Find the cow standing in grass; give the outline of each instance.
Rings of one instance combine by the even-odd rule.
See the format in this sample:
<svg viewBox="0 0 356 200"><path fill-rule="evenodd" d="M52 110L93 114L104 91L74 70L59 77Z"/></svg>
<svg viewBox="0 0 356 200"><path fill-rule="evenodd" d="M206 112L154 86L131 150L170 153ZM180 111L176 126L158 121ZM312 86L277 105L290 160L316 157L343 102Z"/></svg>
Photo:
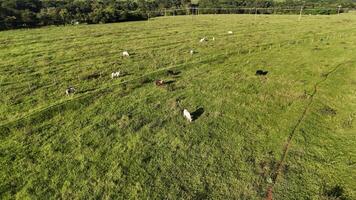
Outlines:
<svg viewBox="0 0 356 200"><path fill-rule="evenodd" d="M194 121L193 120L191 115L187 109L184 109L183 114L184 117L190 122Z"/></svg>
<svg viewBox="0 0 356 200"><path fill-rule="evenodd" d="M122 53L123 57L129 57L130 56L128 52L126 51L125 51Z"/></svg>
<svg viewBox="0 0 356 200"><path fill-rule="evenodd" d="M115 72L111 73L111 78L113 79L120 76L121 72L120 74L120 71Z"/></svg>
<svg viewBox="0 0 356 200"><path fill-rule="evenodd" d="M67 96L68 96L75 93L75 91L76 91L74 87L68 87L65 92Z"/></svg>

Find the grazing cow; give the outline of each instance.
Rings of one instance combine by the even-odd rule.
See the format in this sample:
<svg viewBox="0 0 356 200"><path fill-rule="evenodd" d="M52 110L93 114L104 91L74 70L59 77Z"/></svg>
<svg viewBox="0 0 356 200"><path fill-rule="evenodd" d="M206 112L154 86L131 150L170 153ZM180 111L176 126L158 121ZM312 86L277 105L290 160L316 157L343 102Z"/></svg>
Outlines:
<svg viewBox="0 0 356 200"><path fill-rule="evenodd" d="M125 51L122 53L123 57L129 57L129 53L126 51Z"/></svg>
<svg viewBox="0 0 356 200"><path fill-rule="evenodd" d="M257 70L255 75L260 76L262 76L267 75L268 71L258 70Z"/></svg>
<svg viewBox="0 0 356 200"><path fill-rule="evenodd" d="M120 71L115 72L111 73L111 78L113 79L120 76Z"/></svg>
<svg viewBox="0 0 356 200"><path fill-rule="evenodd" d="M190 122L192 122L192 117L188 110L186 109L184 109L183 114L184 117Z"/></svg>
<svg viewBox="0 0 356 200"><path fill-rule="evenodd" d="M192 55L194 54L194 50L192 48L190 51L191 56Z"/></svg>
<svg viewBox="0 0 356 200"><path fill-rule="evenodd" d="M233 34L233 32L232 31L228 31L228 34Z"/></svg>
<svg viewBox="0 0 356 200"><path fill-rule="evenodd" d="M75 88L73 87L68 87L65 92L68 97L70 94L74 94L75 92Z"/></svg>
<svg viewBox="0 0 356 200"><path fill-rule="evenodd" d="M215 41L215 37L212 37L212 41Z"/></svg>
<svg viewBox="0 0 356 200"><path fill-rule="evenodd" d="M200 39L200 41L201 43L206 41L206 40L205 36L204 38Z"/></svg>
<svg viewBox="0 0 356 200"><path fill-rule="evenodd" d="M155 83L156 86L160 86L164 85L164 81L162 80L156 80Z"/></svg>

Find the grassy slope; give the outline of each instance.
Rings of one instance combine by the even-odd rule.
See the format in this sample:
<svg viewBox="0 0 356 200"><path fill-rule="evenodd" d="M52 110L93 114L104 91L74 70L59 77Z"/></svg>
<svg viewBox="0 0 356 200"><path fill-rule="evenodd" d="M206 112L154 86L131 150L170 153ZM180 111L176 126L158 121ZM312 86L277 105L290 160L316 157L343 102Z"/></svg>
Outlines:
<svg viewBox="0 0 356 200"><path fill-rule="evenodd" d="M66 198L102 197L107 198L174 198L258 199L265 196L271 178L281 159L286 142L304 109L308 106L306 114L296 130L281 174L275 182L273 193L276 199L325 199L340 187L344 197L356 198L355 177L356 140L355 135L355 92L356 72L354 22L356 15L308 16L298 23L297 16L272 16L226 15L190 17L158 18L148 22L135 22L115 24L67 27L53 27L29 30L6 31L0 33L0 103L0 195L5 198L17 197ZM180 116L183 107L193 111L202 107L205 112L190 125ZM155 88L152 81L157 78L176 81L163 88ZM66 97L63 92L69 84L74 86L80 91L74 97ZM129 75L111 81L109 74L118 70L125 70ZM261 68L269 70L267 78L254 77L254 71ZM166 68L172 68L182 73L174 77L166 75ZM213 37L217 40L201 44L197 41L204 36ZM125 49L134 54L128 59L122 59L120 53ZM193 47L198 53L192 56L188 52ZM338 69L326 78L325 73ZM316 83L317 93L311 98ZM228 30L234 31L234 35L227 35Z"/></svg>

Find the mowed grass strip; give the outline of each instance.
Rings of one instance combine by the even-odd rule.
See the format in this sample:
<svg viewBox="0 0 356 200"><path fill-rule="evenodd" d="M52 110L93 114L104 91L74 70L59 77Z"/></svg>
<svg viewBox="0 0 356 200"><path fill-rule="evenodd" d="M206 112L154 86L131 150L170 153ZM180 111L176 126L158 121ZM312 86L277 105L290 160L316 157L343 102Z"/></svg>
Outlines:
<svg viewBox="0 0 356 200"><path fill-rule="evenodd" d="M29 30L19 30L0 32L0 42L4 48L0 52L1 90L0 123L5 125L1 128L0 157L0 193L3 198L131 198L170 198L257 199L264 198L275 168L283 155L282 150L293 127L300 117L316 84L321 81L326 73L340 65L339 69L321 84L309 111L295 134L281 177L274 187L275 198L292 199L296 197L321 199L336 197L355 198L354 174L355 152L354 124L355 106L353 102L355 95L355 56L353 52L355 36L350 30L356 26L352 21L356 16L349 14L337 16L307 16L298 22L298 16L262 16L240 15L188 16L157 18L149 22L138 22L70 27L52 27ZM191 125L182 116L183 107L192 112L199 111L199 116ZM70 85L75 86L79 91L73 97L66 97L63 90ZM118 70L126 71L127 75L118 79L110 80L110 73ZM161 79L171 82L163 87L155 87L154 79ZM269 70L267 77L254 76L257 69ZM133 54L130 58L122 58L121 54L124 49ZM174 76L166 74L166 69L172 69L180 73ZM201 37L208 37L208 43L198 43ZM190 48L198 52L193 55L189 55ZM54 105L60 105L50 109L45 109ZM231 30L233 35L226 34Z"/></svg>

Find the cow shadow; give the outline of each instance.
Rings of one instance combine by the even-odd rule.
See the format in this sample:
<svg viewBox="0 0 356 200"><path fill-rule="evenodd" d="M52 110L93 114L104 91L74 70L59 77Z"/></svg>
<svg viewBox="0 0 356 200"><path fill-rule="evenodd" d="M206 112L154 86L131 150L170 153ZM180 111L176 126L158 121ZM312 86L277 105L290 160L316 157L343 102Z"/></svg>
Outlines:
<svg viewBox="0 0 356 200"><path fill-rule="evenodd" d="M90 89L82 90L75 93L79 94L83 94L89 92L95 91L96 90L94 87L93 89Z"/></svg>
<svg viewBox="0 0 356 200"><path fill-rule="evenodd" d="M176 76L180 74L182 72L178 71L168 70L167 73L167 75Z"/></svg>
<svg viewBox="0 0 356 200"><path fill-rule="evenodd" d="M133 73L126 72L122 72L122 75L121 73L120 77L124 77L132 75Z"/></svg>
<svg viewBox="0 0 356 200"><path fill-rule="evenodd" d="M175 80L167 80L169 81L165 81L164 84L169 85L176 82Z"/></svg>
<svg viewBox="0 0 356 200"><path fill-rule="evenodd" d="M194 121L198 119L205 111L204 108L201 107L199 108L193 112L191 114L193 122Z"/></svg>

